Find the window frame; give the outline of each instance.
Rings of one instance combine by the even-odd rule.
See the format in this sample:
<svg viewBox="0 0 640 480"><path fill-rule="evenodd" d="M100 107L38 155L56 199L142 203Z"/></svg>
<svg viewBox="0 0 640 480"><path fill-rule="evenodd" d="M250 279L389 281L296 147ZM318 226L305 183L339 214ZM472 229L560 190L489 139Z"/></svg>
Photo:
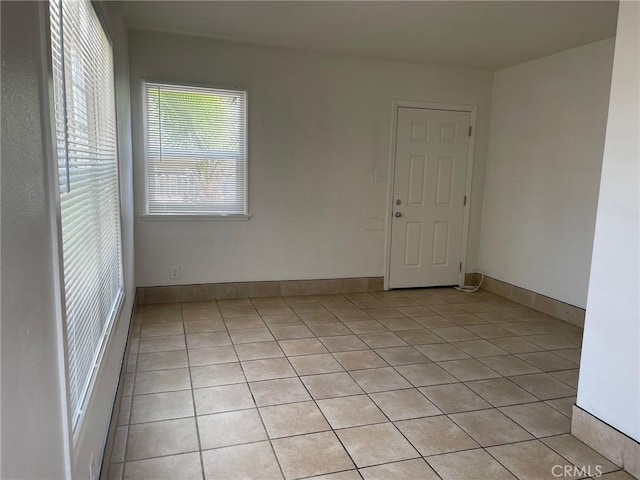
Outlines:
<svg viewBox="0 0 640 480"><path fill-rule="evenodd" d="M144 221L248 221L253 217L249 208L249 126L249 90L244 87L181 81L161 80L150 78L141 78L140 83L141 102L142 140L144 187L144 210L140 217ZM182 87L187 87L226 90L244 93L244 140L245 164L244 187L244 212L240 214L200 213L150 213L149 208L149 168L147 114L146 102L146 84L155 84Z"/></svg>
<svg viewBox="0 0 640 480"><path fill-rule="evenodd" d="M111 49L113 80L114 121L115 143L117 157L115 165L118 209L119 246L120 256L119 281L120 286L113 303L100 346L94 353L94 363L86 391L79 406L80 412L75 425L73 421L74 414L71 396L69 346L64 267L64 248L62 234L61 195L67 193L67 186L62 187L60 183L60 169L57 144L58 136L56 130L53 55L53 47L51 39L51 18L49 1L42 2L40 6L42 26L43 57L43 97L42 106L45 130L49 132L44 139L45 155L51 159L47 164L47 180L49 191L52 240L52 246L55 261L53 286L55 291L60 373L59 379L62 389L61 395L64 415L63 426L66 439L64 449L70 463L65 465L69 473L75 457L72 453L85 434L88 407L94 400L96 393L96 385L105 366L105 355L113 340L116 330L116 326L122 314L127 299L125 266L124 261L122 183L120 167L121 159L121 141L119 137L119 121L117 96L115 51L112 33L103 6L93 0L87 0L96 16ZM65 184L69 183L69 169L66 165Z"/></svg>

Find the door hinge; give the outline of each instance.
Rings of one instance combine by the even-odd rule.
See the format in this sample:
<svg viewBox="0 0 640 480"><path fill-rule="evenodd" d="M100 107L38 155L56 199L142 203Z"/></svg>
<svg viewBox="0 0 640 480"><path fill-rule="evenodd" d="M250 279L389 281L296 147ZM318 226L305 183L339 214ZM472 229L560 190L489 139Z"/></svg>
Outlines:
<svg viewBox="0 0 640 480"><path fill-rule="evenodd" d="M472 133L472 126L469 126L468 132L468 136L471 137Z"/></svg>
<svg viewBox="0 0 640 480"><path fill-rule="evenodd" d="M466 206L467 202L467 197L465 194L463 202L463 206Z"/></svg>
<svg viewBox="0 0 640 480"><path fill-rule="evenodd" d="M460 262L459 265L459 272L462 272L462 262Z"/></svg>

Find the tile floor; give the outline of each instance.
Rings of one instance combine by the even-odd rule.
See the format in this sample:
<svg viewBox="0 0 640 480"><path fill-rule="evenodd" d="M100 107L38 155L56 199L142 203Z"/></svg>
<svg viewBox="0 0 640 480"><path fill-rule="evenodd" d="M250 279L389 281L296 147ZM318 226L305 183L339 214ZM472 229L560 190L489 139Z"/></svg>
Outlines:
<svg viewBox="0 0 640 480"><path fill-rule="evenodd" d="M602 479L621 480L631 477L569 434L571 409L575 400L582 329L485 292L469 294L450 289L421 289L378 293L222 300L215 302L149 305L137 309L131 334L131 349L109 478L140 479L276 479L321 478L337 480L365 479L524 480L552 479L566 467L570 473L582 468L583 475L566 475L562 478L582 478L602 472Z"/></svg>

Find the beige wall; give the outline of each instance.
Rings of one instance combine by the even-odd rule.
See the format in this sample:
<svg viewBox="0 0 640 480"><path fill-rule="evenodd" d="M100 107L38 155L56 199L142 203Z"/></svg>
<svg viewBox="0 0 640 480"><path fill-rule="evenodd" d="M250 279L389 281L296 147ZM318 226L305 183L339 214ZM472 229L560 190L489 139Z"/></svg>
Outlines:
<svg viewBox="0 0 640 480"><path fill-rule="evenodd" d="M492 73L378 61L352 57L253 46L178 35L133 31L130 36L136 203L136 269L139 286L193 283L382 276L384 253L384 230L364 230L366 218L387 216L387 178L375 183L374 175L387 177L393 100L400 99L442 103L479 105L479 111L469 244L469 263L476 263L482 186L487 140ZM249 208L253 217L249 222L213 221L190 222L144 221L138 216L144 212L144 176L141 107L141 82L148 79L248 88L249 92ZM177 281L168 279L171 265L180 265L182 278Z"/></svg>
<svg viewBox="0 0 640 480"><path fill-rule="evenodd" d="M479 261L480 271L491 277L582 308L586 305L587 292L609 93L614 40L609 39L495 72L494 76L489 150L485 176Z"/></svg>
<svg viewBox="0 0 640 480"><path fill-rule="evenodd" d="M577 403L582 408L611 426L640 442L640 170L640 3L623 1L620 5L606 137L592 259Z"/></svg>

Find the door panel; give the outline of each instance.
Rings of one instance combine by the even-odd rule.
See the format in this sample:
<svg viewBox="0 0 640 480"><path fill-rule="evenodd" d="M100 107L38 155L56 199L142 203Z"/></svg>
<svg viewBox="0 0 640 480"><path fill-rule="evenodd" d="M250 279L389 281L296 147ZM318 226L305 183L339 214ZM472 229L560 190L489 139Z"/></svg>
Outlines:
<svg viewBox="0 0 640 480"><path fill-rule="evenodd" d="M391 239L390 272L389 284L391 288L451 285L459 283L464 213L464 202L468 161L470 112L461 112L400 107L398 111L396 154Z"/></svg>

